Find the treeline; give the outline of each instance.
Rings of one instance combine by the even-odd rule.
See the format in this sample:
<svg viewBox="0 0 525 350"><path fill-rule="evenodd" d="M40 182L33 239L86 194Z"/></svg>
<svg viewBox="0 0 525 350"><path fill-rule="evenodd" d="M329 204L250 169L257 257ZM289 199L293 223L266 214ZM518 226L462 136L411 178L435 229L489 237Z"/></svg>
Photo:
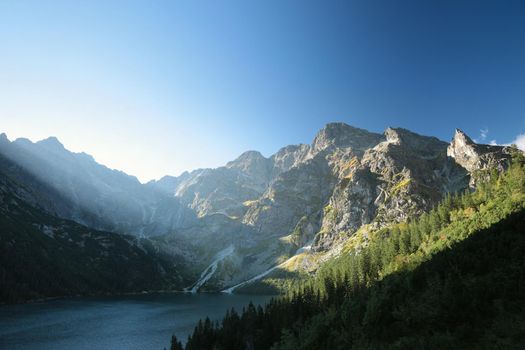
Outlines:
<svg viewBox="0 0 525 350"><path fill-rule="evenodd" d="M282 349L494 349L516 348L522 341L525 346L525 185L525 172L523 156L519 155L504 174L492 173L487 182L480 184L475 192L447 196L435 209L415 220L386 228L371 234L367 244L355 247L340 257L324 265L317 275L284 297L273 299L264 309L250 304L239 314L232 309L219 324L206 320L200 322L188 340L185 349ZM174 349L182 349L175 339Z"/></svg>

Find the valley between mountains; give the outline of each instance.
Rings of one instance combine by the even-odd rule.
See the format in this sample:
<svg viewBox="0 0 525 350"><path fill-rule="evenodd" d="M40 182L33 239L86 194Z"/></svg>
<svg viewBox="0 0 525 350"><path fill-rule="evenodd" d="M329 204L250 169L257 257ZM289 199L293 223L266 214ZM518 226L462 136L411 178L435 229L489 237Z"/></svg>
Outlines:
<svg viewBox="0 0 525 350"><path fill-rule="evenodd" d="M341 123L330 123L318 132L312 143L287 146L268 158L255 151L247 151L221 168L201 169L142 184L134 177L99 164L88 154L70 152L54 137L34 143L26 139L9 140L5 134L0 135L0 268L1 302L13 302L57 296L135 293L146 291L205 291L282 293L295 280L315 274L324 263L353 247L366 246L370 234L390 225L403 222L429 211L450 194L473 190L492 172L501 172L507 168L513 152L520 152L512 147L477 144L459 129L455 131L448 142L399 128L389 128L381 135Z"/></svg>

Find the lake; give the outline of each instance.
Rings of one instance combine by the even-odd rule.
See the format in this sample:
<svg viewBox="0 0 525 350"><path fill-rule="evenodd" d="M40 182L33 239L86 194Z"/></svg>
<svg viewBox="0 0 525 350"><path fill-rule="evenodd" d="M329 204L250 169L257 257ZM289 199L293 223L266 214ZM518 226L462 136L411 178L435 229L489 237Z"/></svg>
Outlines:
<svg viewBox="0 0 525 350"><path fill-rule="evenodd" d="M198 320L207 316L214 320L221 320L226 310L233 307L238 311L252 300L254 304L265 304L271 297L267 296L216 294L201 293L197 294L172 293L116 297L71 298L23 304L0 306L0 349L25 350L52 350L65 349L69 350L98 349L125 350L138 349L160 349L169 348L171 335L175 334L179 339L185 342Z"/></svg>

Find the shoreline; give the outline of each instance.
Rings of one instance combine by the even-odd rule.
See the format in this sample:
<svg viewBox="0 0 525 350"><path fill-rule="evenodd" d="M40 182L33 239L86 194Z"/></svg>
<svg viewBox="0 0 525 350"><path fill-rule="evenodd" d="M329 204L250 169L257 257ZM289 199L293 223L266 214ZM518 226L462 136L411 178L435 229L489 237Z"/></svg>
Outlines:
<svg viewBox="0 0 525 350"><path fill-rule="evenodd" d="M253 293L224 293L220 290L216 291L201 291L194 293L190 291L182 290L153 290L149 291L134 292L118 293L104 293L84 294L70 295L47 297L31 299L21 301L13 302L0 302L0 307L4 306L17 305L29 304L34 303L45 302L57 300L65 300L77 298L85 298L108 297L116 297L135 296L160 294L181 294L196 295L200 294L235 295L250 295ZM267 295L272 297L278 297L278 295ZM261 295L265 295L267 294L259 294Z"/></svg>

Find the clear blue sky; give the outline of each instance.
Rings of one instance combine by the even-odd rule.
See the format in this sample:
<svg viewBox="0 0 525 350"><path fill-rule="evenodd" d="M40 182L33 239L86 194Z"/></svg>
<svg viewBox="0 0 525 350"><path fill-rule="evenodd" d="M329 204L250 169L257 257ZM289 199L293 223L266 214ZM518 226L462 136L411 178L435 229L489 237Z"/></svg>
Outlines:
<svg viewBox="0 0 525 350"><path fill-rule="evenodd" d="M283 1L192 1L46 1L2 0L0 4L0 127L11 139L23 136L36 140L54 135L72 150L89 152L100 162L138 176L142 181L199 167L217 167L248 149L257 149L267 156L286 144L310 142L317 131L328 121L341 121L380 133L388 126L400 126L449 141L456 126L462 128L474 138L482 141L481 130L486 131L484 142L509 143L525 132L525 1L418 0L414 1Z"/></svg>

